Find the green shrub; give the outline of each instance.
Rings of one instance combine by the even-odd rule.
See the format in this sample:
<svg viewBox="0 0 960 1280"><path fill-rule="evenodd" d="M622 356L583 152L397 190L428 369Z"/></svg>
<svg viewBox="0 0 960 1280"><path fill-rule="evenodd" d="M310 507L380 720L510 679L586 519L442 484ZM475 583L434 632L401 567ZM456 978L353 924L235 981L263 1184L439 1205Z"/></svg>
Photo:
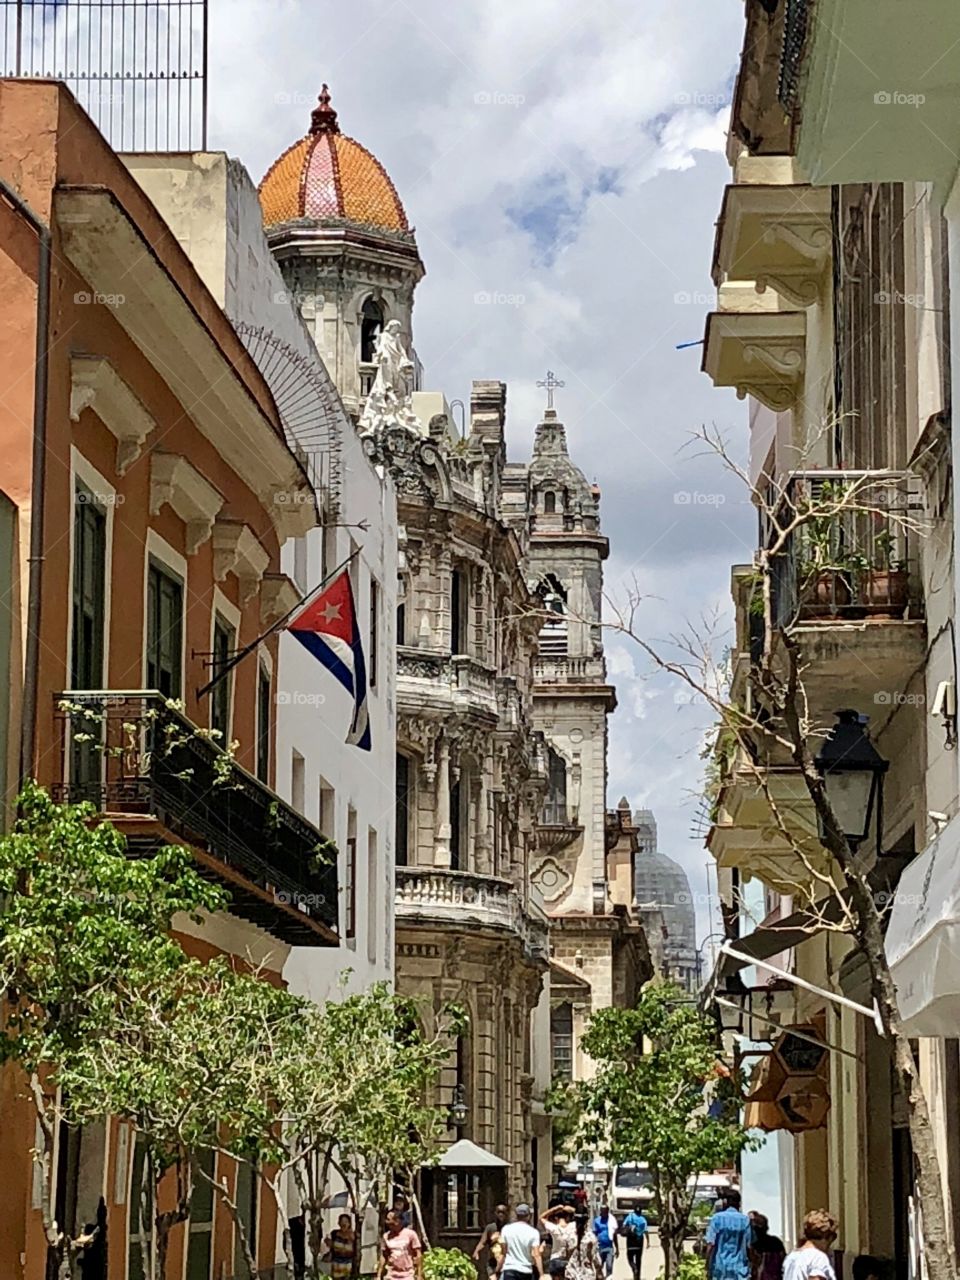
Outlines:
<svg viewBox="0 0 960 1280"><path fill-rule="evenodd" d="M423 1264L424 1280L477 1280L477 1268L472 1259L458 1249L432 1248L424 1253Z"/></svg>
<svg viewBox="0 0 960 1280"><path fill-rule="evenodd" d="M677 1271L674 1280L707 1280L706 1259L695 1254L684 1252L680 1258ZM657 1280L664 1280L664 1274L661 1270Z"/></svg>

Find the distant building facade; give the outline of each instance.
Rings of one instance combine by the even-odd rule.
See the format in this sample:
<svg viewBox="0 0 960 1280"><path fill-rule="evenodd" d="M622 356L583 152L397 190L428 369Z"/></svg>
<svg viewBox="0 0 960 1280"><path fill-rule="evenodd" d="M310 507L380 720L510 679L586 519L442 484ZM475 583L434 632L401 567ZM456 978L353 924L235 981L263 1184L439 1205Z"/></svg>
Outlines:
<svg viewBox="0 0 960 1280"><path fill-rule="evenodd" d="M637 833L637 850L635 856L635 901L642 916L650 919L647 928L651 935L658 929L662 930L660 950L663 974L689 990L694 990L699 982L695 906L688 876L681 865L659 850L657 825L653 810L639 809L634 812L634 823Z"/></svg>

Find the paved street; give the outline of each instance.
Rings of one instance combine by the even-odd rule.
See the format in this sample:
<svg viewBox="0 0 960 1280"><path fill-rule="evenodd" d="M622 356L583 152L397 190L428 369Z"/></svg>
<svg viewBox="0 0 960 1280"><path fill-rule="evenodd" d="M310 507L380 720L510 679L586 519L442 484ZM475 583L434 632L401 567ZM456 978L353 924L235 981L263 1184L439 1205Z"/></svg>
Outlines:
<svg viewBox="0 0 960 1280"><path fill-rule="evenodd" d="M659 1244L659 1238L656 1231L648 1236L643 1256L642 1275L641 1280L655 1280L663 1268L663 1254ZM632 1274L628 1264L625 1249L621 1248L617 1257L614 1270L613 1280L631 1280Z"/></svg>

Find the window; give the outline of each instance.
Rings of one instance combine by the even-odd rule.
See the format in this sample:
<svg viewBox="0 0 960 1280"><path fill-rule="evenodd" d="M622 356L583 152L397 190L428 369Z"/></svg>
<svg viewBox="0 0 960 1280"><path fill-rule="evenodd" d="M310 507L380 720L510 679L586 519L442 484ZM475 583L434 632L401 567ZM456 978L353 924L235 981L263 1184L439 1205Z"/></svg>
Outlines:
<svg viewBox="0 0 960 1280"><path fill-rule="evenodd" d="M357 866L357 817L355 809L351 805L348 810L348 826L344 890L345 900L345 934L348 940L356 940L356 888Z"/></svg>
<svg viewBox="0 0 960 1280"><path fill-rule="evenodd" d="M305 594L307 590L307 540L305 536L294 538L294 559L293 574L294 582L301 594Z"/></svg>
<svg viewBox="0 0 960 1280"><path fill-rule="evenodd" d="M152 1243L154 1214L153 1199L153 1186L147 1159L146 1144L141 1135L135 1138L128 1203L128 1229L127 1270L128 1280L143 1280L149 1269L145 1264L140 1237L142 1217L148 1250Z"/></svg>
<svg viewBox="0 0 960 1280"><path fill-rule="evenodd" d="M550 825L563 825L568 821L567 804L566 763L562 756L548 745L548 782L542 817L544 823Z"/></svg>
<svg viewBox="0 0 960 1280"><path fill-rule="evenodd" d="M371 297L364 302L361 311L361 347L360 358L362 363L373 363L375 358L376 340L383 325L384 317L383 308L376 300Z"/></svg>
<svg viewBox="0 0 960 1280"><path fill-rule="evenodd" d="M262 665L259 669L257 696L257 734L256 775L261 782L269 783L270 771L271 697L271 682L269 672Z"/></svg>
<svg viewBox="0 0 960 1280"><path fill-rule="evenodd" d="M294 749L291 756L291 805L299 813L303 814L305 810L305 762L303 756Z"/></svg>
<svg viewBox="0 0 960 1280"><path fill-rule="evenodd" d="M220 732L219 744L225 747L229 745L230 737L232 674L223 676L210 692L210 727ZM212 663L212 675L215 679L222 672L233 655L235 646L235 630L217 613L214 623Z"/></svg>
<svg viewBox="0 0 960 1280"><path fill-rule="evenodd" d="M554 514L556 511L556 496L554 492L549 491L544 494L544 514Z"/></svg>
<svg viewBox="0 0 960 1280"><path fill-rule="evenodd" d="M396 833L396 866L408 866L411 808L411 763L407 756L396 754L396 815L395 819Z"/></svg>
<svg viewBox="0 0 960 1280"><path fill-rule="evenodd" d="M447 1230L459 1232L475 1232L481 1229L480 1194L480 1174L468 1172L449 1172L447 1179L444 1201L444 1226Z"/></svg>
<svg viewBox="0 0 960 1280"><path fill-rule="evenodd" d="M397 606L396 615L396 645L401 646L406 644L406 609L405 602L401 601Z"/></svg>
<svg viewBox="0 0 960 1280"><path fill-rule="evenodd" d="M78 482L75 492L74 520L71 687L75 689L97 689L103 686L106 557L106 515L92 493Z"/></svg>
<svg viewBox="0 0 960 1280"><path fill-rule="evenodd" d="M573 1008L568 1001L551 1008L551 1066L553 1079L563 1081L570 1081L573 1077Z"/></svg>
<svg viewBox="0 0 960 1280"><path fill-rule="evenodd" d="M319 808L319 819L318 826L324 836L331 840L336 840L335 791L322 777L320 783Z"/></svg>
<svg viewBox="0 0 960 1280"><path fill-rule="evenodd" d="M247 1161L238 1162L235 1196L240 1222L252 1253L256 1256L258 1216L258 1186L259 1180L256 1168Z"/></svg>
<svg viewBox="0 0 960 1280"><path fill-rule="evenodd" d="M188 1230L187 1262L184 1280L210 1280L213 1249L213 1223L214 1211L213 1188L210 1182L198 1174L194 1183L190 1206ZM202 1149L198 1156L199 1167L212 1179L215 1171L215 1152Z"/></svg>
<svg viewBox="0 0 960 1280"><path fill-rule="evenodd" d="M366 887L367 905L367 955L371 964L375 964L377 960L378 943L377 932L377 908L378 896L376 890L378 879L378 833L374 828L368 828L367 868L367 883Z"/></svg>
<svg viewBox="0 0 960 1280"><path fill-rule="evenodd" d="M545 617L538 636L538 650L540 655L544 657L567 655L568 649L567 594L558 578L551 574L546 576L540 584L539 590Z"/></svg>
<svg viewBox="0 0 960 1280"><path fill-rule="evenodd" d="M466 863L468 852L468 830L469 826L467 808L469 789L466 777L466 767L461 765L460 776L450 785L450 853L452 870L466 870Z"/></svg>
<svg viewBox="0 0 960 1280"><path fill-rule="evenodd" d="M370 582L369 654L369 689L376 689L379 661L379 586L376 580L371 577Z"/></svg>
<svg viewBox="0 0 960 1280"><path fill-rule="evenodd" d="M469 575L465 569L455 569L452 574L451 587L451 653L456 654L465 654L469 651L468 634L469 608Z"/></svg>
<svg viewBox="0 0 960 1280"><path fill-rule="evenodd" d="M148 572L147 630L147 688L159 690L167 698L179 698L182 692L183 616L183 582L158 562L150 560Z"/></svg>

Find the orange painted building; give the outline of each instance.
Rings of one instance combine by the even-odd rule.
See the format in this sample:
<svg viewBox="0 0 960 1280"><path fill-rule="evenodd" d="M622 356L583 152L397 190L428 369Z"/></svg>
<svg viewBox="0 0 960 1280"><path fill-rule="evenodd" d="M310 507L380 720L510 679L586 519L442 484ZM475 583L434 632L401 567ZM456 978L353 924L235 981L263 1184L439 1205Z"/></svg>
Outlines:
<svg viewBox="0 0 960 1280"><path fill-rule="evenodd" d="M276 636L256 647L210 694L197 693L230 656L251 643L296 602L297 592L279 570L280 545L318 522L313 490L301 463L288 446L269 389L231 326L151 202L66 89L54 83L0 80L0 545L0 663L11 673L0 695L0 779L8 818L21 777L30 773L64 799L90 798L141 848L172 841L189 845L199 864L231 890L231 912L183 930L185 947L200 954L224 951L263 962L278 975L290 945L336 945L336 870L312 871L309 855L320 835L273 793ZM54 1195L68 1226L89 1221L100 1195L108 1208L109 1280L140 1276L127 1222L135 1138L115 1123L96 1132L63 1137ZM0 1220L0 1278L42 1280L45 1251L30 1158L34 1121L13 1071L0 1075L0 1126L4 1134L4 1205ZM174 1233L168 1275L209 1280L243 1271L230 1223L219 1207L199 1206L193 1221ZM155 715L182 728L186 761L140 747ZM263 1204L257 1248L264 1266L276 1259L276 1224ZM221 745L236 742L236 774L229 788L215 789ZM76 716L92 709L99 739L92 747L72 740ZM232 1184L235 1170L216 1170Z"/></svg>

